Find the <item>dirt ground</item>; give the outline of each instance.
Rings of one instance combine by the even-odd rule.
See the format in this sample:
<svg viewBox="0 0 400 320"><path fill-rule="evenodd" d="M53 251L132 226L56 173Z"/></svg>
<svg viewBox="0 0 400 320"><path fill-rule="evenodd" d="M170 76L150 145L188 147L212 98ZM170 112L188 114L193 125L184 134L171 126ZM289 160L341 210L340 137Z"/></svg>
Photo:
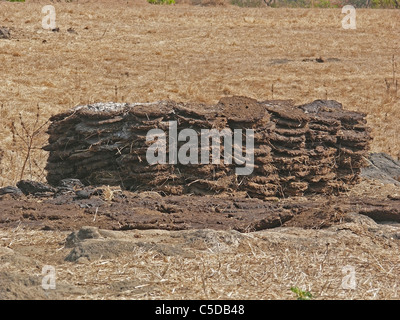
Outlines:
<svg viewBox="0 0 400 320"><path fill-rule="evenodd" d="M21 178L43 180L47 153L40 149L48 139L44 133L37 135L29 155L23 137L34 129L36 119L42 124L52 115L80 104L109 101L126 102L169 100L215 103L223 96L242 95L259 99L293 99L297 105L317 99L336 99L348 109L366 112L373 131L372 151L385 152L396 158L400 157L399 101L395 84L400 40L399 10L357 10L357 30L341 29L341 9L288 9L188 6L156 6L136 1L119 1L55 3L59 32L42 30L42 8L48 2L28 1L24 3L0 2L0 25L10 29L10 39L0 39L0 186L15 185ZM359 185L337 197L315 197L259 200L246 198L239 194L216 197L162 197L154 192L132 193L103 186L103 192L84 199L72 194L45 197L0 195L0 299L296 299L291 286L310 291L315 299L398 299L400 263L399 255L400 189L394 184L364 179ZM56 273L56 289L42 288L44 266L52 266Z"/></svg>
<svg viewBox="0 0 400 320"><path fill-rule="evenodd" d="M396 224L378 224L366 216L349 213L343 222L324 229L280 228L263 230L251 233L240 233L234 230L195 229L176 231L154 230L111 231L92 228L82 228L73 234L67 232L34 230L22 227L0 231L1 246L0 251L0 298L5 299L206 299L296 299L295 295L290 291L291 286L312 292L314 299L398 299L400 262L398 257L400 229ZM43 289L44 267L49 265L55 269L55 289ZM352 273L354 286L347 279L349 269Z"/></svg>
<svg viewBox="0 0 400 320"><path fill-rule="evenodd" d="M297 299L290 288L295 287L312 292L314 299L398 299L400 261L398 256L400 233L400 188L392 184L384 185L378 181L364 180L349 193L338 197L316 197L261 200L228 195L219 197L195 196L162 197L154 192L135 193L115 190L92 196L88 199L80 199L72 195L60 195L56 197L18 196L7 194L0 197L2 211L0 223L0 299ZM48 265L55 271L55 289L46 289L42 287Z"/></svg>
<svg viewBox="0 0 400 320"><path fill-rule="evenodd" d="M336 196L315 196L287 198L283 199L271 198L267 201L249 197L244 193L226 194L211 196L184 195L180 196L162 196L156 192L136 192L122 191L118 188L102 187L86 187L78 192L86 191L90 197L81 198L74 193L57 193L48 197L28 195L19 196L7 194L0 196L1 212L0 227L5 229L26 228L35 230L74 231L86 225L111 230L144 230L149 229L180 230L199 229L234 230L244 233L279 227L298 227L310 229L322 229L337 223L342 223L348 213L368 216L376 221L390 221L400 223L400 187L393 186L387 190L376 187L371 190L365 190L361 196L351 196L347 194ZM359 190L363 185L358 186Z"/></svg>

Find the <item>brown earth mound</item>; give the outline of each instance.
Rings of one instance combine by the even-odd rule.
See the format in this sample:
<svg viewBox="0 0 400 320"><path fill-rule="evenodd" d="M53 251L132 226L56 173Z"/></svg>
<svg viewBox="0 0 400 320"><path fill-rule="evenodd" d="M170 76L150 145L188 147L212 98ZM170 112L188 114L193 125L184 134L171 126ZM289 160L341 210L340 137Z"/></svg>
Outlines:
<svg viewBox="0 0 400 320"><path fill-rule="evenodd" d="M160 191L166 194L212 194L243 191L252 197L289 196L302 195L306 193L319 193L330 194L342 190L357 182L364 158L369 148L370 137L364 114L344 110L339 102L318 100L306 105L296 106L290 101L258 101L245 97L222 98L218 104L212 106L168 101L138 104L101 103L78 107L52 117L49 129L49 143L44 149L50 151L47 167L49 183L56 185L64 178L78 178L88 185L119 185L126 189ZM170 142L169 121L177 121L177 133L186 128L197 131L197 145L201 144L201 129L230 129L233 133L237 129L254 129L254 169L250 175L236 175L237 161L227 165L222 158L220 164L149 164L146 158L147 149L156 140L148 141L147 134L151 129L162 129L166 134L166 141ZM243 136L242 147L234 145L245 156L247 141ZM219 149L220 155L224 155L224 143L220 143ZM178 149L188 141L177 141ZM211 143L206 151L211 155L213 150ZM169 160L172 155L167 151Z"/></svg>

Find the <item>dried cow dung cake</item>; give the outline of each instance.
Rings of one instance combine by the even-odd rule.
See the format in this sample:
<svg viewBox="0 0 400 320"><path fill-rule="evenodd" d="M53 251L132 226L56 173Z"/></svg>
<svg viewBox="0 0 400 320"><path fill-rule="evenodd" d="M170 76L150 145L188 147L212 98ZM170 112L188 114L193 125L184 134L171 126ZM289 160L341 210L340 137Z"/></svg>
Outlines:
<svg viewBox="0 0 400 320"><path fill-rule="evenodd" d="M344 110L339 102L327 100L320 100L296 107L292 101L259 101L245 97L224 97L215 105L161 101L153 103L100 103L77 107L52 117L48 131L49 143L43 148L48 151L47 178L50 184L57 185L64 179L79 179L89 185L117 185L130 190L148 190L159 191L165 194L211 194L242 191L252 197L295 196L311 193L336 193L358 182L360 171L369 148L370 130L366 126L365 114ZM147 153L156 143L165 153L164 161L149 163ZM214 145L207 133L218 133L219 143ZM253 144L252 153L247 154L248 149L249 135ZM198 154L191 154L191 147L197 147ZM213 151L220 162L213 162ZM178 155L188 160L182 164ZM156 133L156 138L148 138L152 133ZM246 168L251 171L240 170Z"/></svg>

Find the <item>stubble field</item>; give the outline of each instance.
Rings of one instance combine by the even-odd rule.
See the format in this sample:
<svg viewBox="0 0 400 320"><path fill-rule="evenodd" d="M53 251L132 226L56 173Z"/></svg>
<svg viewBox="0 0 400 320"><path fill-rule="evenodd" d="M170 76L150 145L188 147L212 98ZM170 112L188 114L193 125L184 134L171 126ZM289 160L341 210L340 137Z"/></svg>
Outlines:
<svg viewBox="0 0 400 320"><path fill-rule="evenodd" d="M388 91L388 86L396 77L400 40L400 12L393 10L357 10L357 30L344 30L341 23L344 16L339 9L289 9L222 7L204 7L184 5L162 6L130 1L110 1L86 3L54 3L58 33L42 29L42 19L46 16L41 11L46 2L0 3L0 24L11 29L11 40L0 40L0 54L1 84L0 88L2 157L0 185L14 184L20 177L26 152L23 142L16 133L24 133L19 116L20 112L25 126L34 125L38 104L40 108L40 123L45 122L49 116L77 105L104 101L143 102L167 99L212 103L227 95L244 95L259 99L292 99L298 104L316 99L335 99L344 104L345 108L368 113L369 124L373 129L372 151L387 152L396 158L400 158L399 125L399 101L394 83ZM39 150L35 150L30 165L24 172L25 177L42 178L46 154ZM39 147L47 141L44 134L35 138L35 146ZM13 138L12 129L13 120L16 128ZM315 62L322 57L323 63Z"/></svg>

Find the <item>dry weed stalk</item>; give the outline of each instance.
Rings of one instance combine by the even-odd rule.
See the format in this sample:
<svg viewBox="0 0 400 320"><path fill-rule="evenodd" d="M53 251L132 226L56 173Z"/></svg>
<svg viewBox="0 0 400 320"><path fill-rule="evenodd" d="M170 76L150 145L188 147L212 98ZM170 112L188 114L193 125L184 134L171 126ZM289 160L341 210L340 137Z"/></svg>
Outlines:
<svg viewBox="0 0 400 320"><path fill-rule="evenodd" d="M393 101L397 100L398 84L398 80L396 77L396 70L397 64L395 60L395 56L393 54L392 59L392 78L390 79L386 79L385 77L386 90L387 98L389 101Z"/></svg>
<svg viewBox="0 0 400 320"><path fill-rule="evenodd" d="M103 188L103 196L104 200L109 201L111 201L113 199L114 195L114 191L108 186L107 186Z"/></svg>
<svg viewBox="0 0 400 320"><path fill-rule="evenodd" d="M43 169L39 165L35 159L32 159L32 154L33 150L41 149L41 145L38 141L41 134L43 134L46 126L49 122L49 120L41 123L40 118L40 108L38 103L37 107L35 120L31 126L23 117L21 113L19 113L19 121L18 125L13 121L11 125L11 130L14 142L16 142L17 138L21 140L24 146L24 150L25 154L19 178L22 180L24 176L27 164L29 164L30 174L32 179L32 163L40 170L43 175Z"/></svg>
<svg viewBox="0 0 400 320"><path fill-rule="evenodd" d="M122 192L122 190L121 189L117 187L111 188L111 187L107 185L108 186L104 186L101 188L103 193L102 194L104 200L107 201L112 201L114 198L115 193Z"/></svg>

